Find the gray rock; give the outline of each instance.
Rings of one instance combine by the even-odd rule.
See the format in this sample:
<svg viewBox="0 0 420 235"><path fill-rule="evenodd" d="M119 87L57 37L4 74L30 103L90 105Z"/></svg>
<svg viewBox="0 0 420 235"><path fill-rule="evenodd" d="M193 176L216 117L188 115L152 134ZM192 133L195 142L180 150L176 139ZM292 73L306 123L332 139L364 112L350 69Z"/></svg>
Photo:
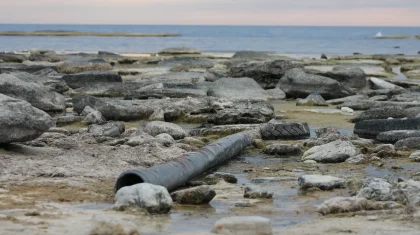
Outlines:
<svg viewBox="0 0 420 235"><path fill-rule="evenodd" d="M370 120L362 121L355 124L354 133L362 138L368 138L375 139L379 133L391 131L396 130L420 130L420 118L416 118L412 119L388 119L374 120Z"/></svg>
<svg viewBox="0 0 420 235"><path fill-rule="evenodd" d="M329 136L332 135L340 134L340 132L335 128L318 128L320 129L316 129L315 132L317 138L324 138Z"/></svg>
<svg viewBox="0 0 420 235"><path fill-rule="evenodd" d="M383 145L378 145L374 150L375 153L377 153L381 151L386 151L390 152L395 151L395 147L391 144L381 144Z"/></svg>
<svg viewBox="0 0 420 235"><path fill-rule="evenodd" d="M126 145L133 147L138 146L145 144L147 144L159 142L158 139L146 133L141 133L129 139L126 143ZM170 144L172 144L171 142Z"/></svg>
<svg viewBox="0 0 420 235"><path fill-rule="evenodd" d="M408 181L400 182L397 186L397 188L393 193L395 200L404 202L406 204L411 204L416 206L420 206L420 181L409 180Z"/></svg>
<svg viewBox="0 0 420 235"><path fill-rule="evenodd" d="M189 54L201 54L200 50L191 48L183 47L178 47L176 48L169 48L163 49L157 53L160 54L167 54L172 55Z"/></svg>
<svg viewBox="0 0 420 235"><path fill-rule="evenodd" d="M403 107L394 106L390 106L390 107L377 108L373 108L363 112L359 114L352 118L352 122L357 122L365 120L378 119L386 119L391 117L394 118L403 118L407 116Z"/></svg>
<svg viewBox="0 0 420 235"><path fill-rule="evenodd" d="M391 90L398 89L403 89L403 88L393 84L385 81L381 79L373 77L372 76L369 80L371 84L372 88L373 89L377 90L378 89L387 89Z"/></svg>
<svg viewBox="0 0 420 235"><path fill-rule="evenodd" d="M268 55L266 52L256 51L239 51L235 53L232 58L234 59L245 60L266 60L273 59L273 56Z"/></svg>
<svg viewBox="0 0 420 235"><path fill-rule="evenodd" d="M144 183L121 188L116 194L115 197L115 207L118 208L131 207L133 206L146 209L149 213L156 214L166 214L171 210L173 201L169 193L165 187Z"/></svg>
<svg viewBox="0 0 420 235"><path fill-rule="evenodd" d="M140 126L139 131L143 131L153 136L156 136L163 133L166 133L170 135L176 140L182 139L186 137L188 135L186 131L184 130L179 126L175 124L166 122L158 121L155 121L144 124L141 128Z"/></svg>
<svg viewBox="0 0 420 235"><path fill-rule="evenodd" d="M34 107L28 102L10 97L0 94L0 144L5 144L15 142L21 142L30 141L37 138L45 132L49 130L52 125L52 121L50 116L44 112Z"/></svg>
<svg viewBox="0 0 420 235"><path fill-rule="evenodd" d="M155 138L161 141L165 146L169 146L173 144L174 142L175 144L175 142L174 138L170 135L166 133L161 133L163 134L156 135Z"/></svg>
<svg viewBox="0 0 420 235"><path fill-rule="evenodd" d="M414 161L416 162L420 162L420 151L415 151L417 152L413 152L410 156L409 158Z"/></svg>
<svg viewBox="0 0 420 235"><path fill-rule="evenodd" d="M21 63L26 60L26 57L23 55L16 54L12 53L0 53L0 61L6 63Z"/></svg>
<svg viewBox="0 0 420 235"><path fill-rule="evenodd" d="M369 98L367 95L354 95L352 96L348 96L343 98L333 99L327 101L326 100L327 104L337 105L345 103L353 102L357 102L361 100L365 100Z"/></svg>
<svg viewBox="0 0 420 235"><path fill-rule="evenodd" d="M192 69L209 69L213 67L214 67L214 63L210 60L205 58L194 57L190 57L188 56L186 57L177 57L166 59L162 61L160 61L159 66L160 67L166 67L171 68L170 71L173 72L187 72Z"/></svg>
<svg viewBox="0 0 420 235"><path fill-rule="evenodd" d="M218 80L213 83L208 91L207 95L221 98L234 99L261 99L265 100L270 99L284 99L286 96L284 92L279 89L277 89L276 95L272 92L268 92L261 88L257 82L251 78L223 78Z"/></svg>
<svg viewBox="0 0 420 235"><path fill-rule="evenodd" d="M366 198L354 197L349 198L341 197L337 197L325 201L322 205L318 207L318 212L323 215L355 212L369 210L380 210L400 208L402 207L402 205L394 202L379 202L367 200Z"/></svg>
<svg viewBox="0 0 420 235"><path fill-rule="evenodd" d="M49 68L55 70L57 70L56 66L46 65L29 65L18 63L0 63L0 73L19 72L23 72L32 73L45 69Z"/></svg>
<svg viewBox="0 0 420 235"><path fill-rule="evenodd" d="M367 180L366 180L362 188L357 195L358 198L365 198L369 200L380 201L389 201L393 200L392 192L393 190L393 186L389 183L383 179L377 178L371 178Z"/></svg>
<svg viewBox="0 0 420 235"><path fill-rule="evenodd" d="M274 193L268 191L256 186L251 186L253 187L246 187L245 189L244 198L259 199L270 199L273 197Z"/></svg>
<svg viewBox="0 0 420 235"><path fill-rule="evenodd" d="M345 161L346 163L353 164L362 164L368 161L367 157L363 154L359 154L359 155L349 158Z"/></svg>
<svg viewBox="0 0 420 235"><path fill-rule="evenodd" d="M180 140L179 139L179 143L181 143L189 145L200 148L204 146L205 144L204 142L200 140L193 137L185 137L184 139Z"/></svg>
<svg viewBox="0 0 420 235"><path fill-rule="evenodd" d="M208 92L208 87L206 84L190 83L158 83L150 85L143 87L136 90L131 90L126 97L138 99L161 98L176 98L199 97L206 97Z"/></svg>
<svg viewBox="0 0 420 235"><path fill-rule="evenodd" d="M12 75L8 74L0 74L0 93L15 98L24 100L30 103L35 107L45 111L62 111L66 109L65 99L62 95L50 91L44 87L36 83L28 82L23 81L16 77Z"/></svg>
<svg viewBox="0 0 420 235"><path fill-rule="evenodd" d="M400 140L394 144L395 148L399 148L406 147L412 149L419 149L420 147L420 137L413 137L409 138Z"/></svg>
<svg viewBox="0 0 420 235"><path fill-rule="evenodd" d="M50 91L55 92L62 94L67 91L69 90L69 88L65 82L61 79L61 75L59 74L54 70L50 68L48 68L36 72L32 74L31 74L24 72L17 72L9 73L16 77L25 82L36 83L46 88Z"/></svg>
<svg viewBox="0 0 420 235"><path fill-rule="evenodd" d="M102 59L79 59L81 58L73 60L66 61L62 63L57 66L57 71L61 73L69 74L73 74L78 73L89 71L107 71L112 70L112 66L108 63Z"/></svg>
<svg viewBox="0 0 420 235"><path fill-rule="evenodd" d="M357 155L356 149L351 142L347 141L338 140L324 145L314 147L305 152L302 158L303 161L310 160L314 160L318 162L325 163L336 163L343 162L349 158Z"/></svg>
<svg viewBox="0 0 420 235"><path fill-rule="evenodd" d="M331 176L325 175L303 175L298 178L298 183L301 189L304 190L311 188L318 188L322 190L331 190L337 188L343 188L346 181L343 179Z"/></svg>
<svg viewBox="0 0 420 235"><path fill-rule="evenodd" d="M190 136L200 136L217 135L221 136L235 134L243 131L256 129L260 128L260 124L240 124L236 125L226 125L214 126L202 127L194 128L189 131Z"/></svg>
<svg viewBox="0 0 420 235"><path fill-rule="evenodd" d="M406 114L408 118L416 118L420 113L420 107L414 107L410 108L407 108L405 111ZM410 100L413 101L413 99Z"/></svg>
<svg viewBox="0 0 420 235"><path fill-rule="evenodd" d="M273 144L275 145L270 145L266 147L265 148L263 151L265 154L273 155L281 157L288 157L295 156L299 156L303 153L301 148L299 145L287 144Z"/></svg>
<svg viewBox="0 0 420 235"><path fill-rule="evenodd" d="M273 233L270 219L265 218L261 217L251 216L246 217L244 216L240 216L236 217L230 217L224 218L219 220L214 224L212 232L217 234L234 235L232 234L251 235L270 235Z"/></svg>
<svg viewBox="0 0 420 235"><path fill-rule="evenodd" d="M332 79L318 75L308 74L302 69L298 68L294 68L287 71L285 75L279 80L278 87L286 93L288 97L302 98L306 97L312 93L318 93L323 97L327 99L341 98L342 97L353 95L356 93L340 85L340 83Z"/></svg>
<svg viewBox="0 0 420 235"><path fill-rule="evenodd" d="M222 180L228 183L234 184L237 183L238 179L233 174L218 172L211 174L206 176L203 180L206 184L210 185L214 185L218 183L218 182Z"/></svg>
<svg viewBox="0 0 420 235"><path fill-rule="evenodd" d="M333 67L332 71L322 72L316 72L315 74L330 78L335 80L347 87L358 89L362 89L366 87L367 83L366 75L364 71L359 67L355 66L342 65L340 66Z"/></svg>
<svg viewBox="0 0 420 235"><path fill-rule="evenodd" d="M98 124L100 125L106 123L106 121L105 119L100 112L95 110L96 111L94 111L90 113L85 117L84 122L89 125L94 124Z"/></svg>
<svg viewBox="0 0 420 235"><path fill-rule="evenodd" d="M95 85L106 83L122 83L122 79L121 76L116 73L108 71L86 71L88 72L84 72L73 74L69 74L62 77L62 78L70 88L75 89L81 88L84 87L89 87Z"/></svg>
<svg viewBox="0 0 420 235"><path fill-rule="evenodd" d="M206 81L213 82L214 82L222 78L228 77L228 74L226 72L210 69L204 73L204 77Z"/></svg>
<svg viewBox="0 0 420 235"><path fill-rule="evenodd" d="M206 204L210 202L216 195L216 194L215 190L208 186L198 186L200 187L196 187L178 191L171 193L172 200L180 204L195 205Z"/></svg>
<svg viewBox="0 0 420 235"><path fill-rule="evenodd" d="M297 106L328 106L328 105L321 95L314 93L312 94L311 94L307 97L304 99L297 99L296 107Z"/></svg>
<svg viewBox="0 0 420 235"><path fill-rule="evenodd" d="M54 117L53 119L57 127L70 125L76 123L82 122L84 119L84 117L82 116L57 116L59 117Z"/></svg>
<svg viewBox="0 0 420 235"><path fill-rule="evenodd" d="M276 87L281 77L289 70L293 68L303 68L303 66L292 62L287 60L276 60L272 61L259 62L254 61L242 63L234 65L230 68L230 75L233 77L246 77L253 78L262 88L267 89L271 89Z"/></svg>
<svg viewBox="0 0 420 235"><path fill-rule="evenodd" d="M87 131L95 137L100 137L104 136L109 137L119 137L125 130L125 126L123 123L119 122L110 122L103 125L90 125Z"/></svg>
<svg viewBox="0 0 420 235"><path fill-rule="evenodd" d="M165 117L164 116L165 112L161 109L156 109L153 113L149 118L149 121L165 121Z"/></svg>
<svg viewBox="0 0 420 235"><path fill-rule="evenodd" d="M379 133L376 138L377 140L385 143L389 143L394 144L399 141L405 139L415 137L420 137L420 130L397 130L395 131L390 131Z"/></svg>
<svg viewBox="0 0 420 235"><path fill-rule="evenodd" d="M206 122L211 123L217 125L245 124L266 123L274 117L274 108L271 104L266 101L252 100L242 100L238 101L234 101L234 105L232 108L228 108L217 110L215 114Z"/></svg>

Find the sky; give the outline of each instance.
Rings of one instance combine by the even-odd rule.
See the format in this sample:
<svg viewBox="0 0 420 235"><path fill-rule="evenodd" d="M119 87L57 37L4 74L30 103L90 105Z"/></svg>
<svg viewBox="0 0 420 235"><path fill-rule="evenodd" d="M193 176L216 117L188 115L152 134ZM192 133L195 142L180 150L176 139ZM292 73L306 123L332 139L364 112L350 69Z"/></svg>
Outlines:
<svg viewBox="0 0 420 235"><path fill-rule="evenodd" d="M69 24L144 24L183 25L310 25L333 26L420 26L420 0L0 0L0 23Z"/></svg>

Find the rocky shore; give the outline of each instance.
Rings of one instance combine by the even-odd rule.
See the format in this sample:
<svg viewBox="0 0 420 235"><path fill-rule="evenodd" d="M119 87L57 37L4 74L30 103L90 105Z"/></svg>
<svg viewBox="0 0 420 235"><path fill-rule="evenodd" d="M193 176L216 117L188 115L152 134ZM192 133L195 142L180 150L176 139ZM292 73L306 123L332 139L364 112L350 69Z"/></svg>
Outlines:
<svg viewBox="0 0 420 235"><path fill-rule="evenodd" d="M416 234L419 228L420 184L420 91L420 57L399 55L354 55L296 59L262 52L242 51L230 57L207 54L191 48L169 48L148 56L125 56L111 52L85 53L62 53L51 51L0 53L0 234L313 234ZM121 188L116 183L121 173L133 170L142 171L165 164L166 170L152 171L150 178L130 175ZM199 175L177 177L170 166L179 166L184 169L201 170ZM186 159L195 157L212 162L204 167ZM223 139L238 133L246 136L230 142ZM177 185L178 178L190 179L174 189L162 186ZM163 178L168 182L151 184Z"/></svg>

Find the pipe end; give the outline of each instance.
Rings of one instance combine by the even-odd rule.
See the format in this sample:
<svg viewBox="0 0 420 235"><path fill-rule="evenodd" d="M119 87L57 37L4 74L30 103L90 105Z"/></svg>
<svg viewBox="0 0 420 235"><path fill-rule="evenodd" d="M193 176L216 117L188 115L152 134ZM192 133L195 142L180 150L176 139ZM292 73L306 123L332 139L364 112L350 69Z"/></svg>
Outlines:
<svg viewBox="0 0 420 235"><path fill-rule="evenodd" d="M144 183L144 182L143 178L134 171L127 171L120 175L117 180L115 186L115 193L117 193L119 189L120 189L127 186L131 186L137 184Z"/></svg>

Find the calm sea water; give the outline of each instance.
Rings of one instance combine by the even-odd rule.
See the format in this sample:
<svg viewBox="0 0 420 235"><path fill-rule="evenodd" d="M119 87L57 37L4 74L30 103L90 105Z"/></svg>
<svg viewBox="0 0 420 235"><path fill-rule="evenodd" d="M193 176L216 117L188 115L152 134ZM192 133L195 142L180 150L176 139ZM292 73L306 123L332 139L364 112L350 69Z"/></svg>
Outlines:
<svg viewBox="0 0 420 235"><path fill-rule="evenodd" d="M65 30L99 32L163 33L180 33L181 37L158 38L92 37L0 37L0 51L39 49L68 50L79 51L96 51L101 50L117 52L156 52L163 48L183 46L197 48L204 52L233 52L241 50L252 50L274 52L285 54L304 54L313 55L322 53L331 54L349 54L356 52L367 54L392 54L403 53L409 55L416 55L420 49L420 39L407 39L401 40L395 39L379 40L373 38L379 31L384 35L420 35L420 27L320 27L256 26L176 26L126 25L0 25L0 31L25 31L48 30Z"/></svg>

